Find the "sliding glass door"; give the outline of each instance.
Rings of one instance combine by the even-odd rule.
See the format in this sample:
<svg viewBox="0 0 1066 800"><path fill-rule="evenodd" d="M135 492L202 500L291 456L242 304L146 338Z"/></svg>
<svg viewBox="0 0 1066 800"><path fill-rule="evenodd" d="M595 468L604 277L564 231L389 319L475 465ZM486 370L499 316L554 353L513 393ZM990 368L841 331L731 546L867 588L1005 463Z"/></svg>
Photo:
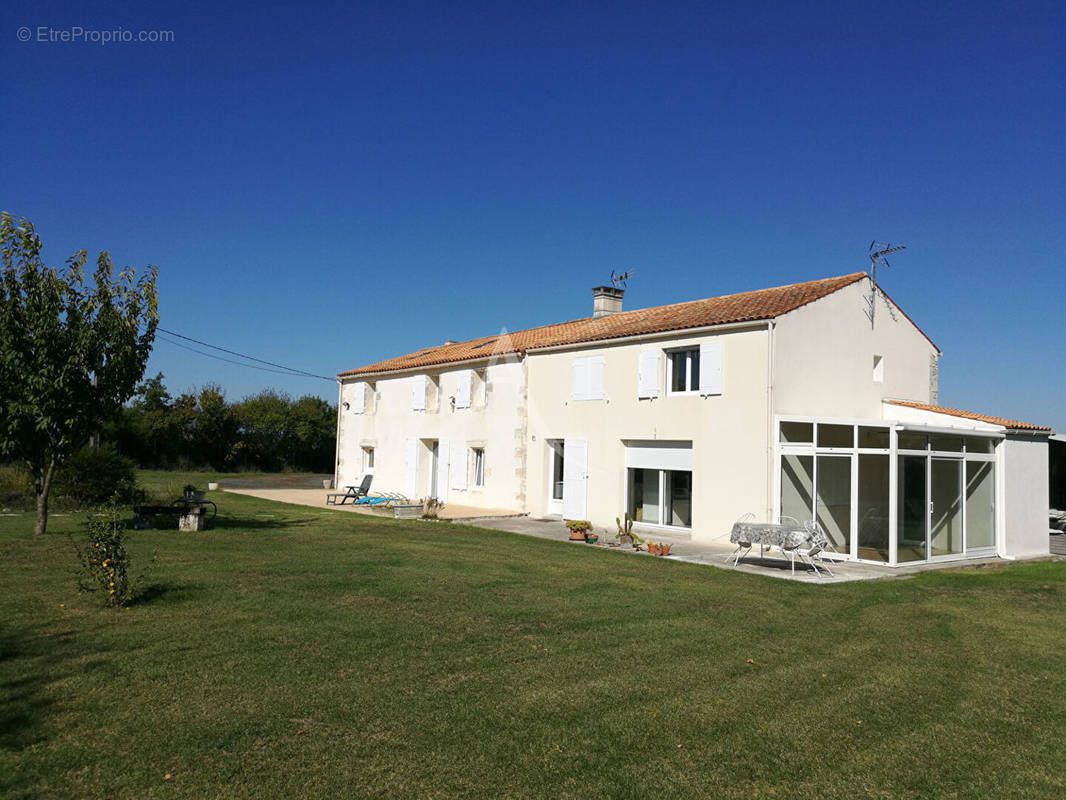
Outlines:
<svg viewBox="0 0 1066 800"><path fill-rule="evenodd" d="M930 531L929 554L930 558L961 554L963 550L962 473L963 461L955 459L931 458L930 492Z"/></svg>
<svg viewBox="0 0 1066 800"><path fill-rule="evenodd" d="M851 518L852 514L851 491L851 481L853 457L849 455L817 455L816 460L816 519L819 525L826 534L837 553L844 555L851 554Z"/></svg>
<svg viewBox="0 0 1066 800"><path fill-rule="evenodd" d="M897 562L956 557L964 553L976 555L994 551L995 539L994 506L994 463L988 459L982 461L922 455L900 455L898 461L898 493Z"/></svg>

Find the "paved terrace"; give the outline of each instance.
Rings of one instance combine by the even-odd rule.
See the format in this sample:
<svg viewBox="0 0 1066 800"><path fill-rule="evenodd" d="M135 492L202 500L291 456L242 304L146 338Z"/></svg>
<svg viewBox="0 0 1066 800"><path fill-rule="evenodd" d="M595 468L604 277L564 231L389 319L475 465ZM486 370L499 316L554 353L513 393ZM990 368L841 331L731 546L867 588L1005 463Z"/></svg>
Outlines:
<svg viewBox="0 0 1066 800"><path fill-rule="evenodd" d="M794 576L788 560L768 553L761 558L756 547L735 567L726 560L735 547L728 542L728 532L721 543L707 543L676 539L666 535L656 535L656 540L672 543L672 554L665 559L700 564L770 577L822 584L881 579L901 579L922 571L955 567L1003 566L1013 562L997 558L892 567L850 562L831 563L832 577L814 574L807 566L797 563ZM567 530L558 519L539 519L507 509L488 509L446 504L441 513L441 518L485 528L551 539L582 547L590 545L569 542ZM391 513L385 510L347 504L342 506L327 506L325 501L327 490L299 488L281 489L246 489L226 488L230 492L283 502L382 517L392 517ZM652 557L645 553L619 547L609 549L620 557ZM1066 542L1066 535L1054 538Z"/></svg>

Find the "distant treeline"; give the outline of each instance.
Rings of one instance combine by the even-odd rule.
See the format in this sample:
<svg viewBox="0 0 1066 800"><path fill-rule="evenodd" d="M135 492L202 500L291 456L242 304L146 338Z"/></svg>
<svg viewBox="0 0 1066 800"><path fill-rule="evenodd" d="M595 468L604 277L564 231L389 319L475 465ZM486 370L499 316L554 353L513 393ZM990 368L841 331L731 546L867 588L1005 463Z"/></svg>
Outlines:
<svg viewBox="0 0 1066 800"><path fill-rule="evenodd" d="M336 407L319 397L307 396L294 400L286 395L269 390L233 403L227 401L221 389L213 385L172 398L165 387L162 373L140 385L135 396L101 432L102 439L113 443L122 454L134 460L140 467L160 469L205 467L218 471L275 471L290 470L332 473L335 455Z"/></svg>

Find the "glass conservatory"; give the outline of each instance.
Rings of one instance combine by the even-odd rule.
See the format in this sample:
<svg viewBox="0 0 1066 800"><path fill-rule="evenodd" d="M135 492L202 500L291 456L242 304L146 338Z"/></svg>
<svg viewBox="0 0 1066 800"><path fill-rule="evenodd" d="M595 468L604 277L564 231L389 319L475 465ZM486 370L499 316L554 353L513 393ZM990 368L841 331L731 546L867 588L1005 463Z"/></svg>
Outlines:
<svg viewBox="0 0 1066 800"><path fill-rule="evenodd" d="M904 423L826 421L792 418L778 420L777 455L777 516L818 522L842 558L890 565L989 556L996 554L995 450L1002 433L929 427Z"/></svg>

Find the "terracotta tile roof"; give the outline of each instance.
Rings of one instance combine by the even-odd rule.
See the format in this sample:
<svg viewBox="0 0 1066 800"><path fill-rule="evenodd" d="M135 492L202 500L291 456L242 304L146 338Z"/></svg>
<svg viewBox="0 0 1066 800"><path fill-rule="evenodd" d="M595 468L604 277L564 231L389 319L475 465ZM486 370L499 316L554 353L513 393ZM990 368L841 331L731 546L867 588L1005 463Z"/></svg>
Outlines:
<svg viewBox="0 0 1066 800"><path fill-rule="evenodd" d="M785 286L669 305L621 312L597 318L591 317L457 343L444 344L340 373L338 377L380 373L439 365L512 353L524 353L531 349L614 339L631 336L774 318L866 278L866 273L858 272L847 275Z"/></svg>
<svg viewBox="0 0 1066 800"><path fill-rule="evenodd" d="M891 404L948 415L969 419L996 425L1015 430L1040 431L1051 431L1049 427L1041 426L1010 419L971 412L908 401L896 400L887 400Z"/></svg>

